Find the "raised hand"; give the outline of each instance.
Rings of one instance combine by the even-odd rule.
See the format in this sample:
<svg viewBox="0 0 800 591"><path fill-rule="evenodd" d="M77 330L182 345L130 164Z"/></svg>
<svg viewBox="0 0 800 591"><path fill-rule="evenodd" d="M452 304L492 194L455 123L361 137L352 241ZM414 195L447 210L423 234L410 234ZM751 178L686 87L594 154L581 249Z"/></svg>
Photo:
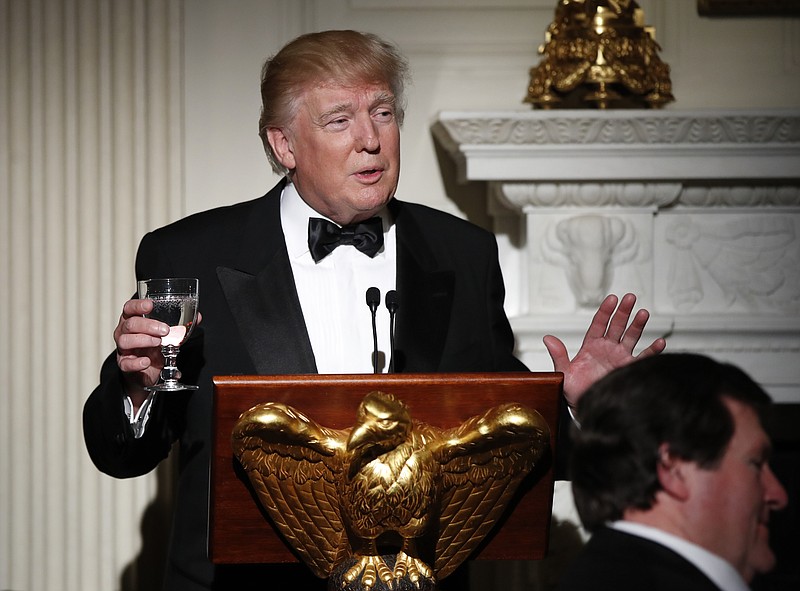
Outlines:
<svg viewBox="0 0 800 591"><path fill-rule="evenodd" d="M554 363L554 371L564 372L564 394L570 407L574 408L583 393L596 381L614 369L627 364L636 359L658 354L667 346L664 338L658 338L635 357L632 352L638 343L649 317L649 312L644 309L638 310L629 326L628 322L636 302L636 295L628 293L622 299L617 307L618 299L615 295L607 296L596 312L585 335L580 349L571 361L563 341L551 335L544 336L544 343Z"/></svg>

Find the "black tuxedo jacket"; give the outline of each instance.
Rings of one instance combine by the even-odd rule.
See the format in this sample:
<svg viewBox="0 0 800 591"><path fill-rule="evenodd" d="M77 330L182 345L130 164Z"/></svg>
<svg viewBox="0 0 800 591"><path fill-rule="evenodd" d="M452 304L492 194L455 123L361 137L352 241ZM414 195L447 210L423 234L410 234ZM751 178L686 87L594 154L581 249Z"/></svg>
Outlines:
<svg viewBox="0 0 800 591"><path fill-rule="evenodd" d="M167 456L174 441L180 442L180 470L168 572L170 590L211 588L214 570L206 555L208 480L211 426L212 376L239 374L293 374L316 373L316 366L294 282L280 221L279 204L283 181L262 198L197 214L145 235L141 242L136 261L136 278L173 276L199 278L201 323L182 349L178 362L184 380L200 385L199 391L159 394L143 437L135 440L123 410L123 387L113 353L104 363L99 384L84 406L84 436L90 456L100 470L117 477L132 477L148 472ZM425 207L393 200L389 205L397 228L397 291L401 303L396 317L395 368L397 372L456 372L523 371L527 369L513 354L514 338L503 309L504 291L494 235L454 216Z"/></svg>
<svg viewBox="0 0 800 591"><path fill-rule="evenodd" d="M653 541L609 528L603 528L595 532L575 560L569 565L558 589L562 591L721 591L708 577L683 557L666 547Z"/></svg>

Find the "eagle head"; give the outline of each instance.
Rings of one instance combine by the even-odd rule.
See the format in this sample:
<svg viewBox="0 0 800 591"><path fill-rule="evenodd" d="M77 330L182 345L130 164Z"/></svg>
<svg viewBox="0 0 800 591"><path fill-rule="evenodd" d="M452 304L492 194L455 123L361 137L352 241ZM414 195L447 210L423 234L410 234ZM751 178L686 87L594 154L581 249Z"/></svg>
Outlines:
<svg viewBox="0 0 800 591"><path fill-rule="evenodd" d="M362 465L393 449L405 441L410 433L412 424L410 415L405 405L393 396L379 391L374 391L366 394L359 407L356 422L349 436L346 447L348 452L352 453L354 457L354 464Z"/></svg>

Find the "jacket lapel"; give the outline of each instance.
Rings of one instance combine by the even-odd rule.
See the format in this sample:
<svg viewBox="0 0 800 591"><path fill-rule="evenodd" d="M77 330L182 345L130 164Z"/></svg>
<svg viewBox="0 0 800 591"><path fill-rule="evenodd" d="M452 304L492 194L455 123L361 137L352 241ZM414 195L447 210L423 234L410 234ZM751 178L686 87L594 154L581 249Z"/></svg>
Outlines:
<svg viewBox="0 0 800 591"><path fill-rule="evenodd" d="M247 350L259 374L317 373L315 361L296 290L280 221L279 203L285 181L280 183L260 200L245 230L236 268L218 267L217 274L228 304Z"/></svg>
<svg viewBox="0 0 800 591"><path fill-rule="evenodd" d="M397 289L399 297L399 306L396 317L395 370L399 372L435 372L439 368L446 337L449 327L454 294L454 272L437 269L436 259L428 244L425 234L412 210L397 200L393 200L389 205L396 225L397 247Z"/></svg>

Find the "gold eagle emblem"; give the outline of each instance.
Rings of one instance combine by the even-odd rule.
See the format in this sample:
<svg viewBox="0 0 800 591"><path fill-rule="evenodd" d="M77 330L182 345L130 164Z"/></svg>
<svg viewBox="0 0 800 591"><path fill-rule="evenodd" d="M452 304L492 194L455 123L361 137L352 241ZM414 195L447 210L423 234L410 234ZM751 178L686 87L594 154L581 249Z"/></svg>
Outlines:
<svg viewBox="0 0 800 591"><path fill-rule="evenodd" d="M241 414L232 433L233 452L247 473L260 502L288 544L319 578L329 578L339 569L343 587L355 581L361 588L371 589L379 579L388 586L404 578L416 587L449 576L476 548L495 525L521 481L549 446L550 430L540 413L514 403L499 405L448 430L413 421L406 405L392 395L374 390L362 399L353 428L342 430L326 428L290 406L275 402L262 403ZM392 548L393 564L386 564L384 548Z"/></svg>

